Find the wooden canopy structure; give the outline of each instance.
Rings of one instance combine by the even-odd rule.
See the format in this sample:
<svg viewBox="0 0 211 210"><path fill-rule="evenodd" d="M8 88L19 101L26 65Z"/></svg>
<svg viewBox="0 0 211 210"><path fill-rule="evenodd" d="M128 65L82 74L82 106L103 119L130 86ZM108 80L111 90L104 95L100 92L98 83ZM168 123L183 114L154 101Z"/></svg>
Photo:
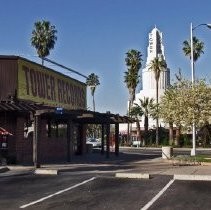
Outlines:
<svg viewBox="0 0 211 210"><path fill-rule="evenodd" d="M73 123L77 123L81 125L88 124L101 124L102 126L102 136L101 149L101 153L104 154L105 139L104 138L105 135L103 135L106 134L106 157L109 158L110 148L110 125L113 124L115 125L115 155L118 156L119 154L119 124L122 123L131 123L135 122L134 119L130 118L126 116L121 116L118 114L112 114L109 112L104 113L88 111L89 110L67 110L60 108L56 109L48 108L47 109L37 110L35 116L35 137L34 142L38 141L39 130L38 127L39 120L37 119L41 116L49 119L53 119L61 122L65 122L67 123L67 127L69 132L67 138L69 139L68 143L68 147L72 148L70 139L71 135L71 124ZM71 151L68 150L68 156L67 161L71 161ZM36 143L35 142L34 147L36 147ZM104 133L104 127L106 132ZM36 156L34 159L37 160ZM37 149L34 150L37 151ZM36 160L35 163L36 165Z"/></svg>
<svg viewBox="0 0 211 210"><path fill-rule="evenodd" d="M115 154L118 155L119 153L119 123L133 123L135 120L126 116L121 116L118 114L113 114L109 112L103 113L86 110L79 109L73 110L69 110L58 107L57 108L48 106L41 104L30 103L21 101L2 101L0 104L0 113L4 112L9 113L13 113L16 115L22 114L23 115L28 115L34 122L33 148L33 160L36 167L40 166L39 165L38 160L38 152L39 148L38 148L40 124L40 119L46 119L50 121L55 121L61 123L65 123L67 126L67 161L71 161L71 138L72 134L71 127L72 124L78 124L82 126L88 124L98 124L102 125L102 138L101 153L104 154L104 149L105 143L104 145L105 140L106 140L106 156L109 157L110 149L110 125L113 124L115 125ZM104 136L106 136L106 138L104 141Z"/></svg>
<svg viewBox="0 0 211 210"><path fill-rule="evenodd" d="M6 112L27 113L31 112L37 115L43 115L41 116L46 117L53 118L59 120L67 120L70 118L75 122L79 123L88 124L103 124L110 123L108 124L123 123L133 123L134 121L135 120L127 116L121 116L118 114L113 114L109 112L103 113L86 110L79 109L73 110L69 110L61 108L60 107L56 108L40 104L33 103L29 103L18 101L20 102L6 101L1 101L0 104L0 112Z"/></svg>

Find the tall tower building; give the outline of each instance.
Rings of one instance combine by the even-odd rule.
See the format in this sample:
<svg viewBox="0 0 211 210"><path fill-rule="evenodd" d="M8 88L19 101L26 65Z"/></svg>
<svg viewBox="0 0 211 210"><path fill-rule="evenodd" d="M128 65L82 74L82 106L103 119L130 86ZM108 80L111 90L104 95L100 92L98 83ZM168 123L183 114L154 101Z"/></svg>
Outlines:
<svg viewBox="0 0 211 210"><path fill-rule="evenodd" d="M150 64L153 59L157 57L159 57L163 58L166 62L165 58L163 42L162 37L162 33L155 27L149 34L149 42L147 50L147 59L145 67L142 71L142 76L141 74L142 82L141 80L142 86L142 88L139 93L136 94L136 96L135 103L136 103L140 104L139 99L144 99L144 97L154 98L155 102L156 100L156 83L155 76L153 70L150 69ZM160 75L158 89L159 99L164 93L166 89L170 84L170 69L166 67L161 73ZM149 127L153 127L155 125L155 121L153 119L149 119ZM141 127L143 126L144 120L142 120L141 123Z"/></svg>

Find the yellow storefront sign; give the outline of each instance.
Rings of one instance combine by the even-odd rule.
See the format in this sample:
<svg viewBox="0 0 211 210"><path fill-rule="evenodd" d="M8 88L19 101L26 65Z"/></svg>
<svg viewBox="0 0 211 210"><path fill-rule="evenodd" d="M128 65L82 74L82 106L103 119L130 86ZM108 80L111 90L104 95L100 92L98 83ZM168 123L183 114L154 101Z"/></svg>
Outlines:
<svg viewBox="0 0 211 210"><path fill-rule="evenodd" d="M56 107L62 107L68 109L86 109L86 86L85 84L56 72L47 68L25 60L19 59L18 62L18 88L17 95L19 99L27 100L40 103L44 103L44 104Z"/></svg>

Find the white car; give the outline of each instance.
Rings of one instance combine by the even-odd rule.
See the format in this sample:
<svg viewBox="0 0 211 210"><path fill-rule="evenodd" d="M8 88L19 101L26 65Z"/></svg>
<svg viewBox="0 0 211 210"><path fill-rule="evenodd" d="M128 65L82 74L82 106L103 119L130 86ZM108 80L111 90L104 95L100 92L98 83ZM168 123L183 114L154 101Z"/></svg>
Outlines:
<svg viewBox="0 0 211 210"><path fill-rule="evenodd" d="M132 146L136 147L140 147L141 145L141 141L135 140L133 141L132 142Z"/></svg>
<svg viewBox="0 0 211 210"><path fill-rule="evenodd" d="M94 148L99 147L97 148L101 147L101 142L98 140L93 138L89 138L88 140L87 138L86 144L92 144L93 148L96 147Z"/></svg>

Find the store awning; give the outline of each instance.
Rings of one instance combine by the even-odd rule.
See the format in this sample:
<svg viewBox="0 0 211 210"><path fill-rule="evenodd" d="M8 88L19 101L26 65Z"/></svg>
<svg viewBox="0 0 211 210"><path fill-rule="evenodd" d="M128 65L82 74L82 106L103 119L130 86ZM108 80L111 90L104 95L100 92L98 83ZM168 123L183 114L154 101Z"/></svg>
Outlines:
<svg viewBox="0 0 211 210"><path fill-rule="evenodd" d="M30 103L24 101L10 102L5 101L1 101L0 104L0 112L8 112L23 113L27 113L32 112L36 115L41 115L39 116L45 117L49 119L64 121L71 119L73 121L77 123L88 124L104 124L110 123L108 124L123 123L132 123L136 121L134 119L127 116L121 116L118 114L114 114L109 112L103 113L90 111L88 110L76 109L70 110L64 109L60 107L53 107L47 106L42 104Z"/></svg>
<svg viewBox="0 0 211 210"><path fill-rule="evenodd" d="M51 108L51 109L36 110L36 114L45 117L60 120L65 120L70 119L75 122L77 123L88 124L107 124L124 123L132 123L136 121L132 118L125 116L121 116L118 114L113 114L109 112L103 113L90 111L88 110L68 110L62 109L58 112L57 110Z"/></svg>

